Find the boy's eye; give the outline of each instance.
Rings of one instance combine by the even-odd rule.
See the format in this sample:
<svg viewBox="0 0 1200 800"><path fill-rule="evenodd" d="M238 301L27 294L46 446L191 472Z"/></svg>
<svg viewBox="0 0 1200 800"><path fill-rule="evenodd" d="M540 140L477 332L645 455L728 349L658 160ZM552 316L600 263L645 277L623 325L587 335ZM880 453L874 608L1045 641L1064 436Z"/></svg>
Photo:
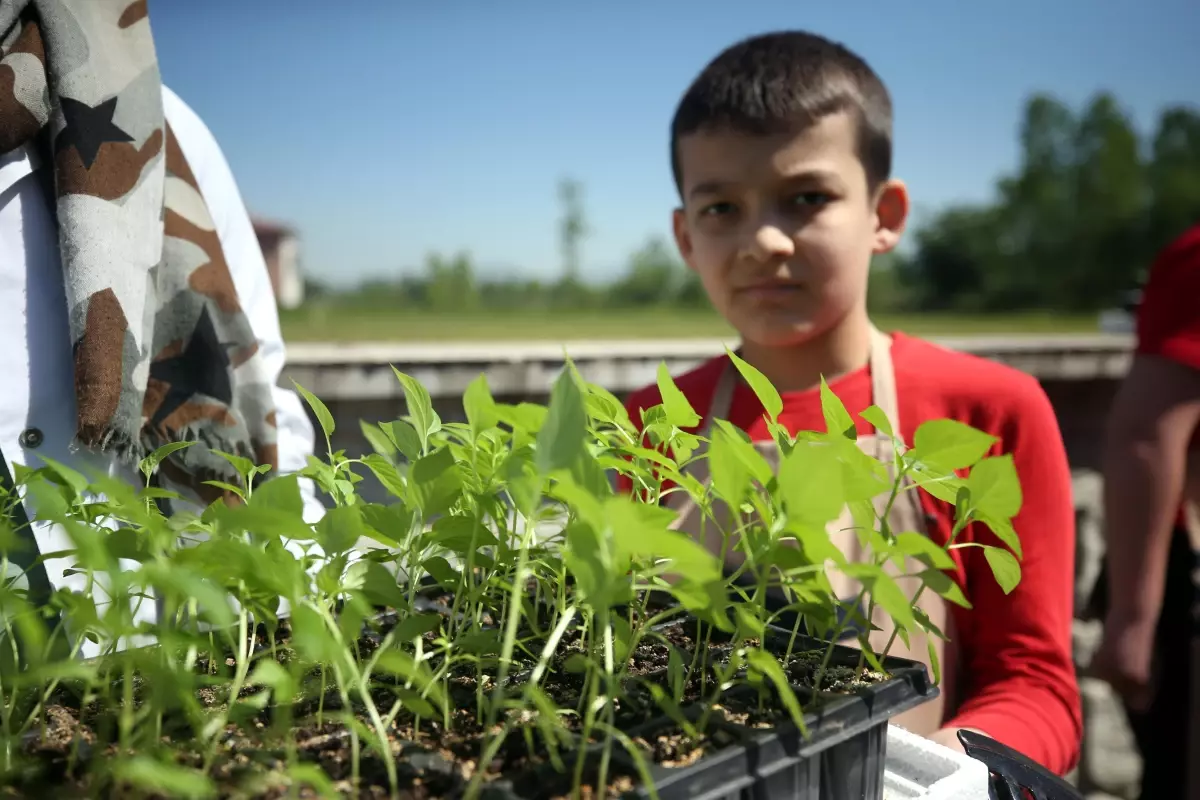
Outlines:
<svg viewBox="0 0 1200 800"><path fill-rule="evenodd" d="M790 202L795 205L806 206L819 206L828 203L831 199L830 195L823 192L802 192L791 197Z"/></svg>
<svg viewBox="0 0 1200 800"><path fill-rule="evenodd" d="M708 205L702 208L700 212L701 216L722 216L733 212L735 208L733 204L728 202L716 202Z"/></svg>

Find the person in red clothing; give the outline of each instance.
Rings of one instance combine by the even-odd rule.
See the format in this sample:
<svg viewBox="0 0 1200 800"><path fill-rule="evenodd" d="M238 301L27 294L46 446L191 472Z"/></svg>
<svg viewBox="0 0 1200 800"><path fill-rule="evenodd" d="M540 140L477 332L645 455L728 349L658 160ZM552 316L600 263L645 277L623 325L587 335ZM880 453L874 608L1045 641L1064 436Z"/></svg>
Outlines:
<svg viewBox="0 0 1200 800"><path fill-rule="evenodd" d="M1091 666L1091 673L1108 681L1122 698L1144 762L1141 797L1146 798L1200 798L1200 583L1200 374L1200 227L1198 223L1165 248L1151 267L1137 313L1137 345L1133 361L1111 409L1106 443L1105 506L1107 539L1104 637Z"/></svg>
<svg viewBox="0 0 1200 800"><path fill-rule="evenodd" d="M824 429L819 392L822 375L853 415L878 404L906 442L925 420L952 418L997 436L994 453L1011 453L1025 494L1022 508L1014 522L1023 545L1022 582L1007 596L999 587L979 547L952 550L955 579L973 606L936 609L953 632L944 663L952 665L935 718L913 719L913 729L949 747L959 748L958 729L979 730L1062 775L1076 763L1081 737L1081 709L1071 650L1074 555L1074 514L1068 462L1054 412L1039 384L1025 373L896 332L886 334L875 329L865 309L870 258L896 247L908 217L909 199L904 184L891 176L891 101L883 82L861 58L840 45L806 32L781 32L752 37L725 50L706 66L681 99L671 126L672 167L682 206L673 212L673 230L683 259L698 275L712 303L740 334L739 355L769 379L784 399L780 421L792 432ZM674 379L703 421L693 432L703 432L713 419L725 419L744 430L765 455L772 451L763 406L723 355ZM915 490L892 509L894 529L923 531L945 546L954 520L951 506ZM633 421L662 400L656 386L634 392L626 402ZM869 424L857 417L860 446L886 459L887 449ZM982 524L970 524L955 541L1000 544ZM693 508L677 505L680 530L694 531Z"/></svg>

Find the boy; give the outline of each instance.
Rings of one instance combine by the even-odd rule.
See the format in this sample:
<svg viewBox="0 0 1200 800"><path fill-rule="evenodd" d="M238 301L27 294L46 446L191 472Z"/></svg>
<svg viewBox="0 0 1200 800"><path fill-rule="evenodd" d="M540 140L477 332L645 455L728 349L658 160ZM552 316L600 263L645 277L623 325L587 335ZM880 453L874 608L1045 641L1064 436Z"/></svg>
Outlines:
<svg viewBox="0 0 1200 800"><path fill-rule="evenodd" d="M678 106L671 128L672 166L682 205L673 215L674 234L685 262L697 273L713 304L741 335L740 356L767 376L784 398L780 421L792 431L824 429L818 389L822 375L856 418L862 443L873 440L872 428L856 415L875 402L888 414L897 433L909 442L921 421L952 417L1000 438L994 453L1012 453L1024 491L1023 508L1014 522L1023 544L1022 583L1008 596L1000 589L978 547L951 551L957 567L953 574L974 607L926 608L933 618L946 620L956 679L936 705L935 717L912 728L947 746L960 749L956 733L963 728L981 731L1062 775L1075 765L1081 736L1081 709L1072 659L1074 516L1069 469L1054 412L1036 380L1013 369L896 333L888 336L874 330L865 309L870 256L892 250L903 231L909 203L904 185L891 177L891 104L887 90L866 63L845 48L809 33L785 32L753 37L724 51L698 76ZM770 438L760 402L722 355L675 379L704 422L726 418L768 451ZM898 530L925 530L939 546L947 543L954 510L923 492L905 492L914 502L896 504ZM626 403L632 419L661 401L656 386L636 391ZM970 525L956 540L999 543L983 525ZM679 508L680 529L695 532L689 509Z"/></svg>

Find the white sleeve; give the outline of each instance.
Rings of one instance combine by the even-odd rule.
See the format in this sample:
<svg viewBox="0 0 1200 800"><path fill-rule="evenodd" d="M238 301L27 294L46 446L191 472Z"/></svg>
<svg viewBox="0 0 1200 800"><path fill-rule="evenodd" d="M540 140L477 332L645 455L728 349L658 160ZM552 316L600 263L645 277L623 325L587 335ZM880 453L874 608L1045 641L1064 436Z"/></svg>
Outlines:
<svg viewBox="0 0 1200 800"><path fill-rule="evenodd" d="M214 136L196 113L165 85L163 91L164 111L188 160L215 224L236 291L260 346L260 353L273 385L277 416L279 470L281 474L296 472L306 466L308 456L314 452L315 432L301 399L293 390L277 386L286 358L274 293L265 261L248 213L231 170ZM319 521L325 510L317 496L311 479L301 479L305 520L312 522Z"/></svg>

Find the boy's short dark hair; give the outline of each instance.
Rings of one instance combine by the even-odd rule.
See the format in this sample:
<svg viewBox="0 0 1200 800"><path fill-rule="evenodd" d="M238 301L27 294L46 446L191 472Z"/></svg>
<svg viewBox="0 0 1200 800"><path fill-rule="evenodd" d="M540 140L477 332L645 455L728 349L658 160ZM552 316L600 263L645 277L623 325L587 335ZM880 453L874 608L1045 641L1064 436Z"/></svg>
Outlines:
<svg viewBox="0 0 1200 800"><path fill-rule="evenodd" d="M870 185L875 186L890 177L892 151L892 106L890 96L881 79L863 59L842 45L804 31L781 31L750 37L731 46L714 58L693 81L678 105L671 126L671 162L676 186L682 196L683 180L678 154L678 142L685 136L704 131L729 130L756 135L782 132L815 122L833 113L848 111L857 119L858 149Z"/></svg>

